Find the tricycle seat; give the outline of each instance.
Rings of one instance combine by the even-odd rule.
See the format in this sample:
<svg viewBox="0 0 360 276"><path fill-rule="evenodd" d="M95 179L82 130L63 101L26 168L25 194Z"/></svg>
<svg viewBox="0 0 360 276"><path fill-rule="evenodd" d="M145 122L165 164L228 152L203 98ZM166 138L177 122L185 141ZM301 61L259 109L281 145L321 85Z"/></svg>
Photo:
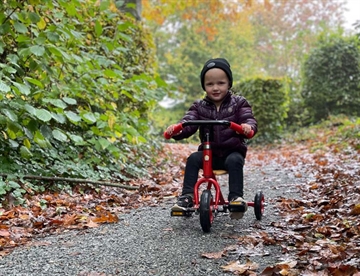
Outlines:
<svg viewBox="0 0 360 276"><path fill-rule="evenodd" d="M225 170L213 170L214 175L223 175L229 173Z"/></svg>

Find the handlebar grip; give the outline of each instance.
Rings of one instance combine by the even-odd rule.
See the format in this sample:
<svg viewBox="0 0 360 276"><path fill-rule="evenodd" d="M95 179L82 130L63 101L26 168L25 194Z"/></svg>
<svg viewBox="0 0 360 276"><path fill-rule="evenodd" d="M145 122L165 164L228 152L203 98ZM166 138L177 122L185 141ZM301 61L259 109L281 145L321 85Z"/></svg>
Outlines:
<svg viewBox="0 0 360 276"><path fill-rule="evenodd" d="M183 128L183 127L182 123L178 123L180 124L175 125L173 131L173 133L172 134L168 134L165 130L164 134L164 138L166 139L170 139L173 136L179 133Z"/></svg>
<svg viewBox="0 0 360 276"><path fill-rule="evenodd" d="M239 133L246 136L249 139L251 139L254 135L254 130L252 130L246 135L244 133L241 125L239 125L233 122L230 122L230 128Z"/></svg>

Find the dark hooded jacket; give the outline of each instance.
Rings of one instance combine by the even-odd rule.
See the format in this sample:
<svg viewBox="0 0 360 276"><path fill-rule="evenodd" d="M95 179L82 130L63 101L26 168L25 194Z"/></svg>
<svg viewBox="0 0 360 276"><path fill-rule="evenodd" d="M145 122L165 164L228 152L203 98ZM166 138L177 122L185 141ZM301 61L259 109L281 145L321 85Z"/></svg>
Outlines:
<svg viewBox="0 0 360 276"><path fill-rule="evenodd" d="M251 106L245 98L241 96L233 95L230 91L225 97L218 112L215 105L207 96L203 100L198 100L193 103L185 115L179 122L185 122L191 120L225 120L234 122L238 124L246 123L251 126L255 134L257 131L257 122L253 115ZM238 134L227 126L217 125L214 127L213 140L211 144L214 156L224 157L233 152L240 152L245 158L247 153L246 137L240 134ZM197 131L198 127L194 126L186 126L179 135L173 136L174 140L179 140L190 137L192 135ZM198 150L202 150L202 146L200 146Z"/></svg>

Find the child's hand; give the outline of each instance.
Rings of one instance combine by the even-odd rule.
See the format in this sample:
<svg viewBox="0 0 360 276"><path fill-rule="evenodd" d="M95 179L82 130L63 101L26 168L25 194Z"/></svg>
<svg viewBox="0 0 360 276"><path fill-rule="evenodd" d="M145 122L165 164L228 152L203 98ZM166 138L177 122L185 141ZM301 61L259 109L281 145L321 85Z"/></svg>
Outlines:
<svg viewBox="0 0 360 276"><path fill-rule="evenodd" d="M174 133L174 129L176 125L174 124L172 125L171 125L166 129L166 133L170 136L175 136L173 135ZM180 134L181 132L180 130L180 132L175 134L176 135Z"/></svg>
<svg viewBox="0 0 360 276"><path fill-rule="evenodd" d="M243 133L246 137L249 133L250 135L250 133L252 129L250 125L245 123L243 124L241 124L242 129L243 131Z"/></svg>

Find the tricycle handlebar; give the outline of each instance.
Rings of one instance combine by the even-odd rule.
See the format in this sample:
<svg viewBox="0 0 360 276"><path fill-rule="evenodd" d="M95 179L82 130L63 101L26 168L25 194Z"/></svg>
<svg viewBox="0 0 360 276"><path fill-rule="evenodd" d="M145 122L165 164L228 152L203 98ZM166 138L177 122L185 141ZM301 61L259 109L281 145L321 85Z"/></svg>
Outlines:
<svg viewBox="0 0 360 276"><path fill-rule="evenodd" d="M254 130L250 130L252 131L246 135L244 133L241 125L225 120L191 120L193 121L189 121L177 124L174 127L173 132L170 136L165 130L164 135L164 139L169 139L173 136L179 134L184 127L192 125L198 126L211 125L224 125L229 127L240 134L245 135L248 139L252 138L254 134Z"/></svg>

